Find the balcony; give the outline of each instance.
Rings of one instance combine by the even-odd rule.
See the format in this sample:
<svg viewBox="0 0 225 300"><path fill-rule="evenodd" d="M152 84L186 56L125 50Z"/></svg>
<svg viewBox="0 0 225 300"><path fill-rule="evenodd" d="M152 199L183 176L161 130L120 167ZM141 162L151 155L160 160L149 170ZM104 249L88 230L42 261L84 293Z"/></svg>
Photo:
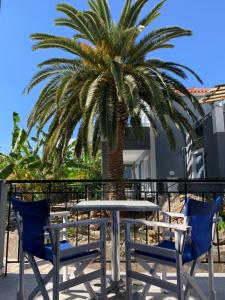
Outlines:
<svg viewBox="0 0 225 300"><path fill-rule="evenodd" d="M121 182L114 182L115 186L125 188L126 199L151 201L161 206L163 211L181 212L184 204L184 199L189 195L196 199L203 201L208 201L218 193L224 196L225 190L225 181L195 180L126 180L121 186ZM12 193L16 194L19 198L31 201L46 198L48 199L52 212L71 210L75 204L84 201L102 199L107 198L107 193L108 181L103 181L15 181L8 181L8 199ZM7 211L7 225L5 233L5 262L7 277L0 277L0 298L7 300L15 299L18 282L18 238L13 219L12 211L9 204ZM222 300L224 297L223 287L224 287L225 239L225 234L222 223L217 229L214 241L213 252L215 275L215 287L217 294L217 299ZM162 232L149 229L143 226L134 226L132 230L132 237L134 240L144 244L154 244L157 240L162 238ZM94 241L99 234L99 228L89 227L82 229L78 227L78 230L69 232L69 237L75 245L80 245ZM88 295L85 291L83 285L81 285L60 293L60 299L88 299ZM206 272L206 259L204 256L201 263L201 270L198 269L198 281L201 287L206 290L208 275ZM173 295L169 293L162 295L160 289L152 287L146 299L176 299ZM121 278L125 277L124 236L124 231L121 227L120 246ZM132 218L148 220L162 220L158 213L146 212L142 213L131 213ZM32 290L35 284L35 280L28 263L26 264L25 279L26 291ZM111 230L109 226L107 230L107 266L108 278L110 277L111 261ZM93 214L86 212L78 212L70 216L70 220L78 220L91 218ZM175 282L175 274L173 269L169 269L168 278ZM44 274L48 272L49 266L46 264L41 264L41 270ZM108 295L108 299L125 299L113 294ZM51 295L52 284L48 284L49 294ZM140 283L137 282L136 289L140 289ZM194 293L190 299L196 299ZM99 212L96 217L102 217ZM99 289L98 284L94 289ZM35 299L42 299L40 296Z"/></svg>

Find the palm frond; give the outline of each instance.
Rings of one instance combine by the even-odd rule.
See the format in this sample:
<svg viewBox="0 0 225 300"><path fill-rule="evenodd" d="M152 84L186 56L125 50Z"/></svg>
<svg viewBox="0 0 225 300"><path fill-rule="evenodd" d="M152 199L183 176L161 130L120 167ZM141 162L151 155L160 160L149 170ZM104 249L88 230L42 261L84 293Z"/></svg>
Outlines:
<svg viewBox="0 0 225 300"><path fill-rule="evenodd" d="M182 134L191 131L192 122L196 121L196 113L204 113L197 98L193 96L183 84L188 75L192 75L202 84L200 77L191 69L178 63L152 58L152 52L161 49L173 48L172 39L193 35L191 31L177 26L165 27L149 31L147 34L143 35L144 30L158 17L166 0L162 0L141 18L147 0L126 0L117 25L112 19L108 0L89 0L89 10L81 11L68 4L59 4L56 9L63 15L55 20L55 25L70 27L72 31L71 37L60 36L43 33L36 33L31 36L34 50L53 48L59 49L66 53L65 57L50 58L39 64L40 69L33 77L24 91L28 93L39 84L45 84L28 119L28 127L30 131L36 124L40 130L47 125L48 132L44 149L44 157L56 150L60 161L75 129L78 133L74 152L79 156L84 152L91 152L96 154L103 138L107 141L109 151L114 151L118 145L122 145L123 131L128 121L134 127L141 126L141 119L144 114L147 118L151 126L155 131L160 127L165 131L171 147L175 147L174 126L178 128Z"/></svg>
<svg viewBox="0 0 225 300"><path fill-rule="evenodd" d="M96 65L100 59L101 58L97 57L95 53L91 47L87 47L89 51L85 51L81 44L76 41L75 40L63 37L57 36L46 37L44 36L41 38L42 35L38 34L34 34L30 37L34 40L37 40L32 49L35 50L40 49L57 48L78 56L82 59L84 59L90 63L94 65Z"/></svg>
<svg viewBox="0 0 225 300"><path fill-rule="evenodd" d="M98 9L98 13L101 17L106 26L108 33L110 33L111 25L111 17L108 1L106 0L97 0Z"/></svg>
<svg viewBox="0 0 225 300"><path fill-rule="evenodd" d="M136 23L141 12L141 11L145 5L148 1L149 0L138 0L132 5L131 6L129 12L126 17L124 24L126 28L129 28L135 26Z"/></svg>
<svg viewBox="0 0 225 300"><path fill-rule="evenodd" d="M126 23L127 18L128 20L128 16L131 6L132 0L126 0L125 3L123 10L121 14L121 16L118 23L118 27L119 29L123 29Z"/></svg>
<svg viewBox="0 0 225 300"><path fill-rule="evenodd" d="M118 62L114 60L112 60L110 66L111 64L111 70L112 74L115 84L117 91L117 93L118 97L122 97L123 81L123 71L121 63Z"/></svg>
<svg viewBox="0 0 225 300"><path fill-rule="evenodd" d="M90 30L90 26L84 14L76 10L73 6L66 4L60 4L58 5L57 6L57 10L61 12L62 12L68 16L68 18L58 18L55 20L55 24L58 25L63 26L67 26L78 31L78 32L82 34L88 39L93 42L93 38L94 38L91 31Z"/></svg>
<svg viewBox="0 0 225 300"><path fill-rule="evenodd" d="M189 36L193 33L189 30L180 28L181 27L169 27L167 28L162 28L158 30L156 30L150 33L140 40L137 45L135 45L130 54L129 63L139 62L141 60L150 52L154 51L161 48L170 48L174 46L167 42L172 39L184 36Z"/></svg>
<svg viewBox="0 0 225 300"><path fill-rule="evenodd" d="M163 0L157 4L150 12L150 13L139 22L139 26L143 26L146 27L151 23L160 15L160 11L162 7L165 3L168 0Z"/></svg>

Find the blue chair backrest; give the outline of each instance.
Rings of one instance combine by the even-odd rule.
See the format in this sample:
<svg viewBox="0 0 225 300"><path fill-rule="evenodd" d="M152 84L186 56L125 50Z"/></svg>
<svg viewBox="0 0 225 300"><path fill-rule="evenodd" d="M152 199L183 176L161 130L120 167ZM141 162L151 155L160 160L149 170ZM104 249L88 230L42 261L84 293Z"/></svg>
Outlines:
<svg viewBox="0 0 225 300"><path fill-rule="evenodd" d="M47 221L50 216L49 210L49 206L47 200L35 201L30 202L18 200L14 198L11 199L15 213L19 212L22 219L23 229L23 237L22 235L23 243L23 250L28 252L34 255L34 256L42 258L44 255L44 232L43 227L47 225Z"/></svg>
<svg viewBox="0 0 225 300"><path fill-rule="evenodd" d="M197 258L209 250L211 246L212 238L212 227L214 214L220 212L222 202L222 198L220 196L216 198L216 201L210 203L206 202L199 201L188 198L186 202L185 209L185 215L189 217L188 225L192 226L191 236L191 240L194 258Z"/></svg>

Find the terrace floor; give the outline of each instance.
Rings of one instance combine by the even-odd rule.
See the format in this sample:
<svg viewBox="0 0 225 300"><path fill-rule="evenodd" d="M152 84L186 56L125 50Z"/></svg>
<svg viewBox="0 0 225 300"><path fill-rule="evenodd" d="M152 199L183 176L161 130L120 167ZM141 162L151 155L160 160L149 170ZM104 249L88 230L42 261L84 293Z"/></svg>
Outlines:
<svg viewBox="0 0 225 300"><path fill-rule="evenodd" d="M18 264L10 264L7 277L0 277L0 299L9 300L15 300L18 283ZM89 299L89 296L85 290L84 285L80 285L60 293L60 300L69 300L73 299L80 300ZM215 273L215 287L217 294L217 300L224 300L224 295L225 273ZM168 293L162 294L159 288L155 287L152 287L146 299L147 300L161 300L159 299L167 300L171 300L176 299L172 294ZM35 287L36 283L33 275L31 270L28 265L25 272L25 290L27 294ZM207 273L197 273L197 279L199 284L206 293L207 289ZM125 297L116 295L112 293L108 295L108 299L115 300L120 300L125 299ZM47 273L49 269L49 265L41 265L42 274ZM168 274L170 282L174 282L175 278L175 274L173 272ZM52 291L52 285L50 282L47 287L51 297ZM188 298L192 300L194 299L199 299L194 294ZM34 299L40 300L43 299L40 295ZM125 277L124 272L122 274L122 278ZM97 287L94 289L98 289ZM107 276L110 277L110 275Z"/></svg>

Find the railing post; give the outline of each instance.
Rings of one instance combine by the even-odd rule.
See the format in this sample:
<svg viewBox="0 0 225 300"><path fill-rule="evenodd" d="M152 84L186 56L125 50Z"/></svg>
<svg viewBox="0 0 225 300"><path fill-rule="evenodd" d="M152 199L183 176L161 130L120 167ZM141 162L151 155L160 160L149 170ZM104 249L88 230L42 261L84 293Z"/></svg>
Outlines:
<svg viewBox="0 0 225 300"><path fill-rule="evenodd" d="M5 235L6 220L5 218L7 199L7 186L5 182L6 181L0 180L0 274L1 276L4 272L4 253Z"/></svg>

